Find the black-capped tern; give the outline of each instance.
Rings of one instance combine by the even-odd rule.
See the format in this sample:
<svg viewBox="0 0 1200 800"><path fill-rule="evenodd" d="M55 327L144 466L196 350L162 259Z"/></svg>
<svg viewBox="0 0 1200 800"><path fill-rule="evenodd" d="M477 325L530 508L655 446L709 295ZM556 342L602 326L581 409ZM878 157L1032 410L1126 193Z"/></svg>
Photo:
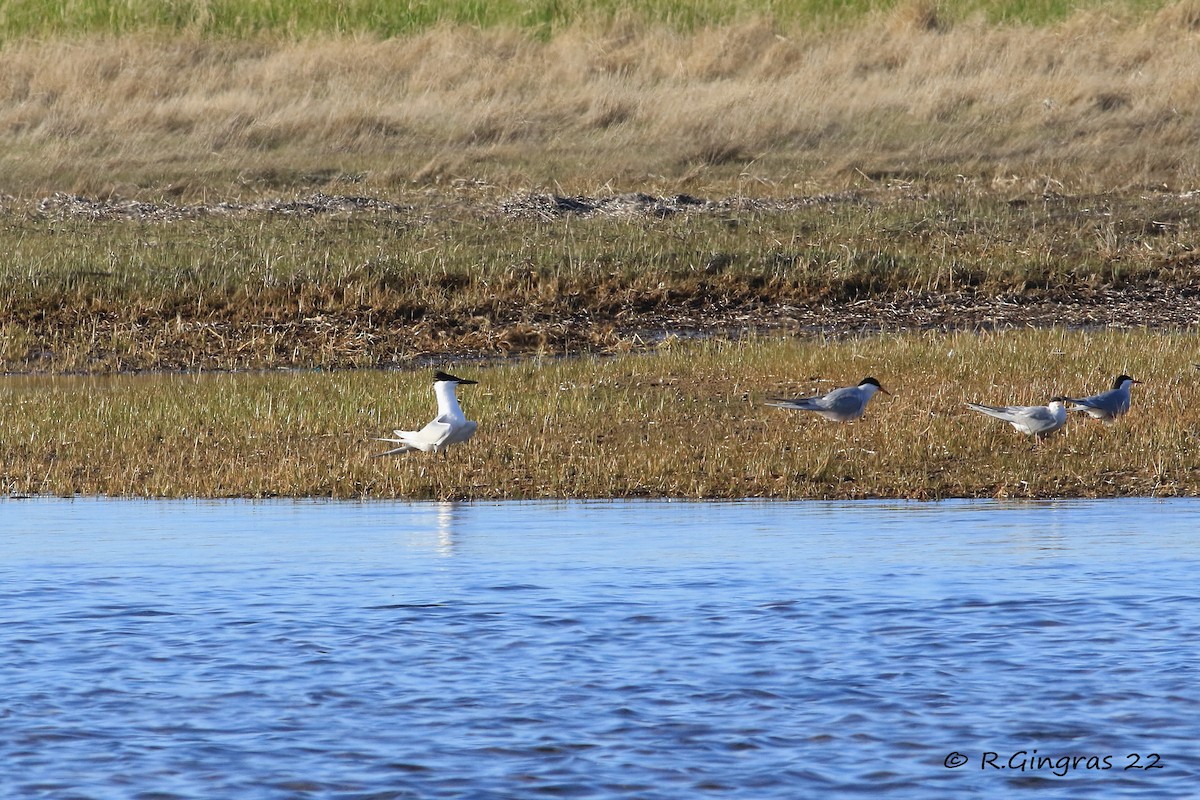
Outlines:
<svg viewBox="0 0 1200 800"><path fill-rule="evenodd" d="M1043 438L1057 431L1065 425L1067 417L1066 404L1070 398L1058 396L1051 399L1046 406L995 406L973 403L965 403L969 408L984 414L1006 421L1021 433Z"/></svg>
<svg viewBox="0 0 1200 800"><path fill-rule="evenodd" d="M1123 373L1115 378L1112 389L1087 398L1072 399L1068 410L1086 412L1089 416L1111 425L1120 416L1128 412L1131 404L1131 386L1142 382Z"/></svg>
<svg viewBox="0 0 1200 800"><path fill-rule="evenodd" d="M767 405L781 408L811 411L828 420L839 422L849 422L862 417L871 398L878 392L890 395L874 377L866 377L856 386L835 389L824 395L805 398L770 400Z"/></svg>
<svg viewBox="0 0 1200 800"><path fill-rule="evenodd" d="M394 438L382 438L378 440L402 445L377 455L376 457L417 451L438 453L443 452L451 445L464 442L471 438L477 428L477 422L466 419L456 396L456 387L460 385L474 385L477 381L464 379L439 371L434 374L433 387L437 403L438 415L419 431L394 430Z"/></svg>

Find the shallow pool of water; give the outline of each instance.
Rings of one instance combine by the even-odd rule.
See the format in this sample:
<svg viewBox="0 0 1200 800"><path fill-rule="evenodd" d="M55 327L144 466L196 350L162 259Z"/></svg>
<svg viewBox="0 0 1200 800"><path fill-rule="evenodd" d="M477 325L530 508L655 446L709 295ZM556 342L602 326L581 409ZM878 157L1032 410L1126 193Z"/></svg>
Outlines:
<svg viewBox="0 0 1200 800"><path fill-rule="evenodd" d="M0 789L11 798L534 798L998 797L1030 794L1070 797L1182 797L1200 787L1200 502L1143 500L1029 503L532 503L442 504L41 500L0 500Z"/></svg>

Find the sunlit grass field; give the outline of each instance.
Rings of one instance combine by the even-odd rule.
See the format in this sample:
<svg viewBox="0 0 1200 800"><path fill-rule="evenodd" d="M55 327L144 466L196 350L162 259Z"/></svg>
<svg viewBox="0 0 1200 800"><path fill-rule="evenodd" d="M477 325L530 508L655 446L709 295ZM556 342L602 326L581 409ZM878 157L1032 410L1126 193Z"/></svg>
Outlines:
<svg viewBox="0 0 1200 800"><path fill-rule="evenodd" d="M1200 163L1200 2L755 1L381 2L9 0L0 6L0 366L0 448L0 491L58 494L483 498L510 497L874 497L1163 495L1196 493L1195 300ZM1083 419L1037 449L1002 424L965 411L963 401L1032 402L1104 389L1123 370L1143 380L1130 418L1109 429ZM427 365L444 365L482 381L463 395L481 434L448 457L373 460L371 437L427 421L432 409ZM869 373L889 387L863 422L841 427L763 406L767 394L800 394L856 382ZM581 199L650 198L634 212L559 213ZM929 332L894 308L962 308L952 320L925 314ZM1049 319L1053 329L967 332ZM1018 313L997 324L997 303ZM1083 309L1060 321L1053 309Z"/></svg>
<svg viewBox="0 0 1200 800"><path fill-rule="evenodd" d="M492 187L501 192L530 187L574 193L638 191L787 196L882 183L978 181L1008 193L1192 189L1198 173L1194 133L1200 104L1200 50L1194 46L1200 7L1194 0L1167 2L890 3L768 2L387 3L383 2L47 2L14 0L0 7L0 193L31 197L60 191L99 196L220 200L320 190L388 195L416 188Z"/></svg>
<svg viewBox="0 0 1200 800"><path fill-rule="evenodd" d="M842 340L757 339L737 342L668 343L652 354L445 365L480 384L460 389L461 404L480 429L474 439L442 456L370 457L387 447L371 438L423 424L434 414L430 370L15 378L0 381L5 423L0 440L0 486L10 493L223 497L460 498L680 497L865 498L1166 496L1200 494L1200 373L1193 365L1198 344L1194 334L1133 332L1081 333L1055 329L987 334L910 334ZM1075 415L1065 431L1036 446L1006 424L968 411L963 402L1042 404L1058 393L1080 395L1106 389L1120 371L1140 378L1131 413L1112 427ZM864 419L844 425L763 405L767 397L803 395L857 382L867 374L878 378L893 396L877 395Z"/></svg>

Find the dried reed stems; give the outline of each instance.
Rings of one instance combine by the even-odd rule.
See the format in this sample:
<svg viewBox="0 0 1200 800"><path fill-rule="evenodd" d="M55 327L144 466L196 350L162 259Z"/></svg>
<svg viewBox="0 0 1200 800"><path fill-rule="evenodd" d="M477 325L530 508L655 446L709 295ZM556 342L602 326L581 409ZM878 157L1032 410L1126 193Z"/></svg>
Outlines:
<svg viewBox="0 0 1200 800"><path fill-rule="evenodd" d="M543 28L438 26L390 38L337 25L296 38L286 29L237 39L156 25L118 26L119 36L83 33L13 39L0 46L0 131L7 193L232 195L351 184L380 192L396 186L445 184L456 180L589 191L601 187L790 193L877 177L976 177L1042 188L1092 191L1133 184L1191 188L1198 172L1194 141L1200 94L1195 2L1121 15L1115 5L1093 6L1037 24L993 24L955 4L908 3L886 13L856 11L847 25L780 7L777 19L713 16L723 24L671 25L631 12Z"/></svg>

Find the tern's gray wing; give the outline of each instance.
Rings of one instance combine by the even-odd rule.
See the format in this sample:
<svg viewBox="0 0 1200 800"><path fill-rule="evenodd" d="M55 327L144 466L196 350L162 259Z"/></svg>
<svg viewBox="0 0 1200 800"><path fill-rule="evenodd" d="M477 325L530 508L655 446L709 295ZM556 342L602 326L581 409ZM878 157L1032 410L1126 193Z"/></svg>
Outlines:
<svg viewBox="0 0 1200 800"><path fill-rule="evenodd" d="M452 427L452 428L445 440L444 444L448 445L465 442L473 436L477 429L477 422L466 420Z"/></svg>
<svg viewBox="0 0 1200 800"><path fill-rule="evenodd" d="M972 403L966 403L970 408L1008 422L1021 431L1029 435L1041 435L1050 433L1061 427L1062 421L1051 408L1044 406L990 406Z"/></svg>
<svg viewBox="0 0 1200 800"><path fill-rule="evenodd" d="M1030 427L1041 429L1057 425L1058 421L1058 417L1047 407L1039 406L1021 408L1023 417L1031 423Z"/></svg>
<svg viewBox="0 0 1200 800"><path fill-rule="evenodd" d="M1014 421L1026 407L1014 406L994 406L968 402L966 405L976 411L1007 421Z"/></svg>
<svg viewBox="0 0 1200 800"><path fill-rule="evenodd" d="M1116 390L1111 390L1088 397L1082 398L1072 398L1072 402L1088 407L1103 408L1115 400Z"/></svg>
<svg viewBox="0 0 1200 800"><path fill-rule="evenodd" d="M1065 425L1067 413L1065 407L1059 402L1062 398L1058 398L1047 407L1041 406L1028 407L1021 425L1026 433L1042 437L1055 432ZM1015 421L1014 426L1019 425Z"/></svg>
<svg viewBox="0 0 1200 800"><path fill-rule="evenodd" d="M768 401L767 405L775 407L805 410L823 410L825 407L819 404L824 400L824 396L786 399L779 398Z"/></svg>
<svg viewBox="0 0 1200 800"><path fill-rule="evenodd" d="M1112 415L1119 415L1128 409L1128 395L1119 389L1114 389L1090 397L1071 400L1075 405L1087 409L1092 409Z"/></svg>
<svg viewBox="0 0 1200 800"><path fill-rule="evenodd" d="M860 412L864 403L862 392L856 387L846 387L834 390L817 400L821 409L843 415L851 415Z"/></svg>
<svg viewBox="0 0 1200 800"><path fill-rule="evenodd" d="M779 399L771 401L767 404L778 407L825 412L832 412L841 414L852 413L861 407L862 401L857 387L846 387L833 390L825 395L788 399Z"/></svg>

